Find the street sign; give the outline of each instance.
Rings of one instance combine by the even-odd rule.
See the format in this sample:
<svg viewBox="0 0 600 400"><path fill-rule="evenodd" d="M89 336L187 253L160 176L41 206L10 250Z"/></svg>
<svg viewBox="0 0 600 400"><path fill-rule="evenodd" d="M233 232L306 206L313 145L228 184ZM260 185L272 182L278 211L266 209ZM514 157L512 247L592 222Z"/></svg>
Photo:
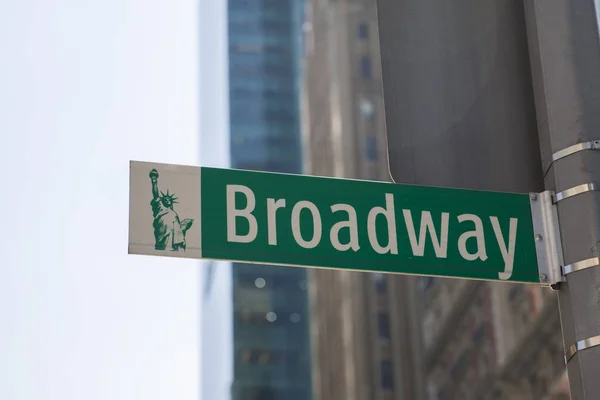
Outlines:
<svg viewBox="0 0 600 400"><path fill-rule="evenodd" d="M503 0L413 1L409 6L399 0L377 0L378 35L381 58L381 67L390 175L395 182L489 190L512 191L516 188L542 188L541 169L527 37L523 3Z"/></svg>
<svg viewBox="0 0 600 400"><path fill-rule="evenodd" d="M132 161L130 167L130 198L129 253L139 254L237 261L241 262L450 277L530 283L551 283L538 262L540 250L536 244L530 195L478 191L308 176L138 162Z"/></svg>

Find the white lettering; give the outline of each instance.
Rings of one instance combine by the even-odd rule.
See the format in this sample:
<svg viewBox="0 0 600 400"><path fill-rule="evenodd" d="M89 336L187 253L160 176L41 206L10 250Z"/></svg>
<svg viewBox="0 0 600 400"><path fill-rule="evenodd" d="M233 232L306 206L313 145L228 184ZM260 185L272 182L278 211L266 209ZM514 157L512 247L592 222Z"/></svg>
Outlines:
<svg viewBox="0 0 600 400"><path fill-rule="evenodd" d="M299 245L305 248L314 248L319 244L322 234L322 226L320 214L316 206L312 202L306 201L299 201L292 209L291 219L292 231L294 238ZM311 240L305 241L302 237L300 227L300 212L306 208L311 212L313 220L313 236Z"/></svg>
<svg viewBox="0 0 600 400"><path fill-rule="evenodd" d="M475 230L465 232L458 238L458 248L461 256L468 261L473 261L479 258L484 262L487 258L483 226L481 219L477 216L472 214L463 214L457 217L459 222L470 221L475 224ZM466 246L467 240L470 238L476 238L477 246L477 251L474 253L469 253Z"/></svg>
<svg viewBox="0 0 600 400"><path fill-rule="evenodd" d="M514 218L510 219L509 237L507 246L502 233L499 222L497 217L490 217L493 228L505 265L505 271L499 273L499 279L504 280L508 280L512 275L514 263L514 257L516 242L516 238L518 219Z"/></svg>
<svg viewBox="0 0 600 400"><path fill-rule="evenodd" d="M258 230L256 217L251 214L255 207L255 196L251 189L245 186L239 185L226 185L226 199L227 221L227 236L229 242L247 243L251 242L257 237ZM236 228L236 219L237 217L245 218L249 224L249 232L245 235L238 235ZM235 209L235 197L236 193L242 193L246 196L247 202L246 208L242 209Z"/></svg>
<svg viewBox="0 0 600 400"><path fill-rule="evenodd" d="M340 221L333 225L330 232L330 239L333 246L336 250L342 251L346 251L352 248L352 250L356 252L360 249L358 238L357 217L355 209L349 205L345 204L336 204L331 207L332 212L345 211L348 213L348 221ZM348 244L342 244L339 239L339 233L342 228L349 228L350 238Z"/></svg>
<svg viewBox="0 0 600 400"><path fill-rule="evenodd" d="M434 227L430 211L423 211L421 215L421 222L418 242L412 218L411 211L404 209L403 213L412 251L414 256L424 256L425 244L427 231L429 231L434 248L435 253L437 258L447 258L448 229L449 213L442 213L442 219L440 240L438 242L438 237Z"/></svg>
<svg viewBox="0 0 600 400"><path fill-rule="evenodd" d="M267 198L267 215L268 237L268 241L269 245L277 245L277 236L276 213L277 209L285 207L286 203L286 199L280 199L276 200L272 198Z"/></svg>
<svg viewBox="0 0 600 400"><path fill-rule="evenodd" d="M392 254L398 254L396 231L395 211L394 206L394 198L392 194L385 193L386 203L386 208L380 207L375 207L370 210L367 220L367 228L369 240L372 247L378 254L384 254L389 252ZM385 247L380 245L377 237L376 222L377 217L380 213L387 219L388 233L388 243Z"/></svg>

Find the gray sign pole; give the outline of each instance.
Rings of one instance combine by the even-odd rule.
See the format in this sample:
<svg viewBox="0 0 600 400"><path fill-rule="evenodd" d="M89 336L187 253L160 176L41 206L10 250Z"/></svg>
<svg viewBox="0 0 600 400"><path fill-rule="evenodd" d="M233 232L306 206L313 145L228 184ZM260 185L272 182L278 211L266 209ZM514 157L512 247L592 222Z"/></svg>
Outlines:
<svg viewBox="0 0 600 400"><path fill-rule="evenodd" d="M600 55L599 24L600 12L598 2L593 0L534 0L526 2L528 30L543 164L546 172L546 188L555 191L565 265L566 282L559 287L559 305L571 395L574 400L600 400L600 192L600 155L596 150L600 148Z"/></svg>

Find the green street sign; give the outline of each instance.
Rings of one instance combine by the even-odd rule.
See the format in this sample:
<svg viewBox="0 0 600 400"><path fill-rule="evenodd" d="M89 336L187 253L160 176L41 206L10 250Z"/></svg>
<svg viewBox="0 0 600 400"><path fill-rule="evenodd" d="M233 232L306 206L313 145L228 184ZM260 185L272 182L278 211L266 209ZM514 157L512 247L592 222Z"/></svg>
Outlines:
<svg viewBox="0 0 600 400"><path fill-rule="evenodd" d="M488 192L355 180L140 162L130 162L130 208L129 253L298 266L531 283L551 284L558 280L548 266L548 251L540 230L547 236L547 227L534 228L535 211L532 215L532 200L537 195Z"/></svg>

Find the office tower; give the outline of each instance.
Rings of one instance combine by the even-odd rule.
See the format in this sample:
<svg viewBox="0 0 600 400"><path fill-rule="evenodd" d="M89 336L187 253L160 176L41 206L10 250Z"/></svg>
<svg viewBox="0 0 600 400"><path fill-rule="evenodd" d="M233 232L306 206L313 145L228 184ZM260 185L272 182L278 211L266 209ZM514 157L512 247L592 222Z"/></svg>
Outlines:
<svg viewBox="0 0 600 400"><path fill-rule="evenodd" d="M302 42L302 29L304 9L302 0L228 0L227 4L229 149L230 167L238 169L292 173L301 173L302 157L300 133L300 89ZM223 311L220 317L211 309L206 313L231 321L230 328L232 344L231 355L230 399L237 400L311 400L310 353L306 271L301 268L232 263L230 270L230 289L219 293L210 287L219 283L220 267L206 268L206 303L219 303L213 297L230 296L231 309ZM206 377L212 376L211 361L204 354L203 368ZM203 347L213 354L219 352L206 340ZM211 322L203 318L204 332L211 330Z"/></svg>
<svg viewBox="0 0 600 400"><path fill-rule="evenodd" d="M387 161L375 1L353 0L349 1L311 0L307 9L305 71L303 98L303 134L305 150L305 172L312 175L390 181ZM374 400L417 399L417 378L413 372L415 360L413 353L414 330L410 331L409 278L398 276L334 270L314 269L309 272L311 315L311 341L313 348L313 376L315 399Z"/></svg>

